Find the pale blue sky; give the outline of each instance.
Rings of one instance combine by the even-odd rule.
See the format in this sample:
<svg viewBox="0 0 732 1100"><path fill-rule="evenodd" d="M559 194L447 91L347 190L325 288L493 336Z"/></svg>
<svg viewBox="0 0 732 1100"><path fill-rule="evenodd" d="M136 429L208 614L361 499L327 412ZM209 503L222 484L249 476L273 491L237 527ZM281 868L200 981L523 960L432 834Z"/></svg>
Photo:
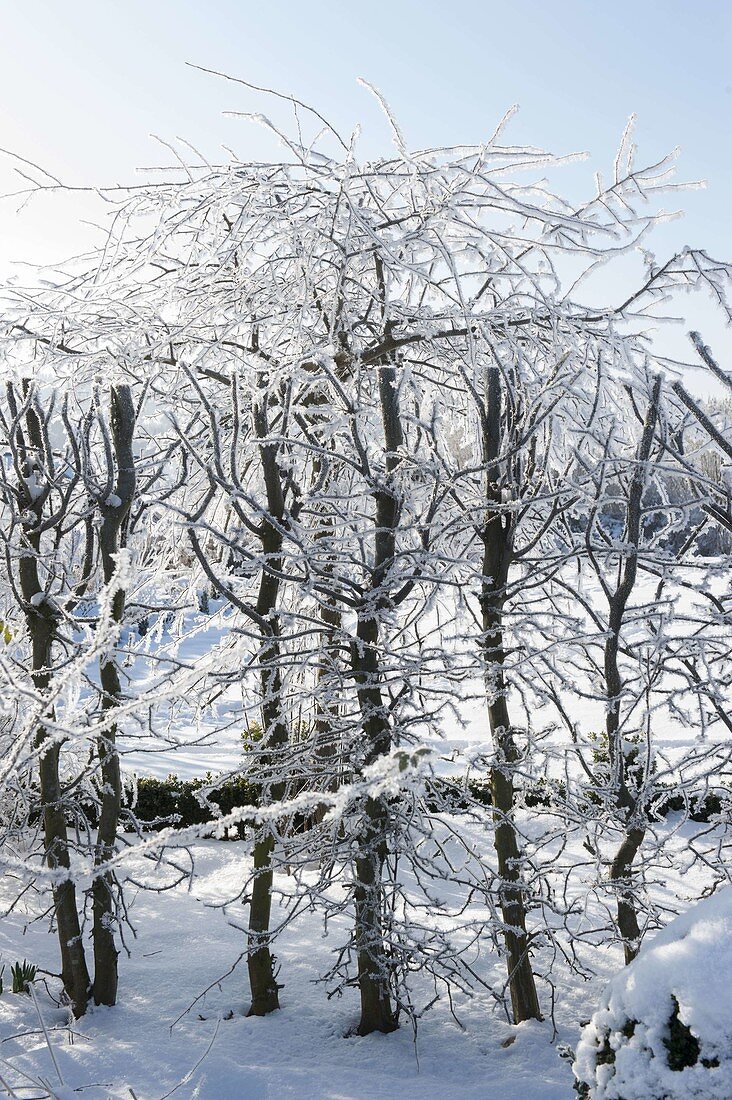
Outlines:
<svg viewBox="0 0 732 1100"><path fill-rule="evenodd" d="M590 189L594 168L609 169L628 114L638 113L637 138L644 161L681 145L680 176L707 179L709 189L669 198L666 205L686 208L687 218L664 229L656 245L658 253L687 243L705 247L713 254L732 257L729 205L732 194L732 0L608 0L505 0L451 0L365 0L360 4L333 0L207 0L0 0L0 145L41 163L69 183L132 181L135 168L170 158L150 140L151 131L167 139L184 136L213 158L224 141L244 158L265 156L272 148L257 127L222 115L225 109L277 111L263 97L184 67L188 60L293 93L316 104L346 134L361 121L367 152L389 149L389 132L373 99L355 82L362 75L377 85L390 103L412 145L482 140L512 102L522 107L510 131L513 138L564 152L588 149L593 159L566 186ZM77 222L84 206L43 201L17 217L8 201L0 202L0 267L13 259L53 259L69 251L84 235ZM0 167L0 193L13 186L6 164Z"/></svg>

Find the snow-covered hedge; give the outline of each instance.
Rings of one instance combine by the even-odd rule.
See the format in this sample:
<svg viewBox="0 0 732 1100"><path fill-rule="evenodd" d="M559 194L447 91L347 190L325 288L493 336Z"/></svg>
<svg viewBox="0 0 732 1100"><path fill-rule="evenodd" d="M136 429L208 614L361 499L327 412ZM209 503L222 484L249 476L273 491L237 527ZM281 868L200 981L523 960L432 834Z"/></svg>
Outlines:
<svg viewBox="0 0 732 1100"><path fill-rule="evenodd" d="M580 1094L595 1100L727 1100L732 1099L732 888L727 888L697 904L655 936L652 942L641 950L639 957L609 984L601 1006L584 1029L573 1066Z"/></svg>

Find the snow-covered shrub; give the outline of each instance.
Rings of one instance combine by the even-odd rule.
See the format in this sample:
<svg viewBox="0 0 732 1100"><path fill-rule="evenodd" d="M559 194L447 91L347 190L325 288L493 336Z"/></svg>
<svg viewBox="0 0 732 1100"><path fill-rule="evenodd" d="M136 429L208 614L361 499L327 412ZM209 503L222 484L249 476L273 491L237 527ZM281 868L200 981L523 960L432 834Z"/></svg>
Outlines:
<svg viewBox="0 0 732 1100"><path fill-rule="evenodd" d="M596 1100L728 1100L732 1095L732 887L694 905L662 931L641 952L638 958L610 983L601 1006L584 1029L573 1066L580 1094Z"/></svg>

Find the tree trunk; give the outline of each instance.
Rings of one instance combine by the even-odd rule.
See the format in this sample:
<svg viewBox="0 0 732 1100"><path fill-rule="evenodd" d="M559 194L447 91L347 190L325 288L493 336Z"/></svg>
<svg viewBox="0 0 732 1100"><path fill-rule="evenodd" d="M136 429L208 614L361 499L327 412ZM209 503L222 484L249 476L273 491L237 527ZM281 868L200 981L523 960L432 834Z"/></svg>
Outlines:
<svg viewBox="0 0 732 1100"><path fill-rule="evenodd" d="M626 766L619 721L619 700L622 684L617 659L623 606L616 603L610 614L611 631L605 646L605 667L608 707L606 714L606 730L608 741L608 756L612 775L617 786L617 806L625 814L628 826L611 866L610 879L616 889L618 930L622 939L626 965L638 954L641 934L637 914L633 883L633 864L645 837L646 829L638 820L638 801L627 785Z"/></svg>
<svg viewBox="0 0 732 1100"><path fill-rule="evenodd" d="M351 647L351 663L356 684L366 748L363 766L368 766L390 751L392 744L391 720L382 696L378 650L381 614L393 603L390 592L401 506L393 476L401 462L404 439L400 414L397 377L394 363L387 359L378 366L379 401L384 434L385 478L379 480L374 489L373 565L370 583L358 616L357 633ZM382 873L388 850L389 808L383 800L368 797L364 809L364 824L357 841L358 849L355 861L355 944L357 953L361 1012L357 1034L365 1035L376 1031L387 1033L398 1028L397 1016L392 1007L390 994L392 969L386 953L383 932L384 895ZM377 260L377 269L385 298L382 270Z"/></svg>
<svg viewBox="0 0 732 1100"><path fill-rule="evenodd" d="M253 854L254 878L252 888L248 934L248 957L247 961L251 995L251 1004L247 1014L251 1016L263 1016L279 1008L279 988L275 974L275 960L270 950L271 889L273 881L272 858L274 847L274 839L270 831L262 831L254 846Z"/></svg>
<svg viewBox="0 0 732 1100"><path fill-rule="evenodd" d="M31 384L26 380L23 384L23 397L27 404L25 419L29 448L18 425L13 442L24 475L19 500L23 517L23 540L30 551L21 554L18 569L25 618L32 646L32 680L39 697L46 695L50 687L53 646L57 636L58 612L47 599L38 573L41 557L41 530L45 500L45 494L31 495L26 486L45 462L51 475L53 463L40 415L33 405ZM52 892L62 966L62 982L75 1019L83 1016L87 1009L90 983L86 961L71 865L59 767L60 747L41 723L36 733L35 743L39 750L39 779L44 828L45 859L50 871L68 871L67 877L53 885ZM8 385L8 398L13 412L17 417L17 406L13 387Z"/></svg>
<svg viewBox="0 0 732 1100"><path fill-rule="evenodd" d="M337 685L340 680L340 650L338 638L342 625L342 613L333 594L323 594L318 605L318 616L321 624L318 667L316 674L315 713L315 748L316 766L318 775L326 774L325 790L335 792L339 785L341 770L339 735L336 722L338 715L338 704L329 697L329 685ZM329 807L323 804L313 812L313 822L321 823ZM323 577L326 584L333 581L334 571L329 561L323 571ZM333 523L326 517L323 531L318 534L320 538L329 533Z"/></svg>
<svg viewBox="0 0 732 1100"><path fill-rule="evenodd" d="M67 879L54 885L52 890L62 966L62 982L75 1019L84 1016L88 1005L90 980L86 962L77 904L75 885L70 875ZM42 726L36 734L36 742L41 748L39 769L41 802L43 808L45 859L50 870L70 871L70 856L59 771L60 745L49 741L47 732ZM33 678L36 689L41 693L47 692L50 682L50 667L52 643L55 633L55 623L51 616L35 610L26 615L33 646Z"/></svg>
<svg viewBox="0 0 732 1100"><path fill-rule="evenodd" d="M289 740L289 730L284 705L281 667L280 625L278 615L283 542L282 527L285 522L285 505L281 474L277 460L277 445L268 442L267 393L254 405L253 420L256 437L262 441L259 448L269 516L262 520L260 536L264 558L256 608L264 633L260 654L260 676L262 699L262 742L264 750L262 765L265 770L274 768L275 776L263 785L263 800L280 801L285 792L285 782L275 775L283 765L284 750ZM275 960L270 948L271 893L273 882L272 858L276 840L269 825L258 830L253 852L254 868L248 930L248 967L251 995L251 1003L248 1015L263 1016L279 1008L279 989L275 973Z"/></svg>
<svg viewBox="0 0 732 1100"><path fill-rule="evenodd" d="M621 564L619 584L609 599L608 633L604 650L604 667L607 705L606 724L608 755L612 780L616 783L618 808L626 814L626 832L611 866L610 878L617 891L618 929L623 941L625 963L629 963L638 953L641 936L632 881L634 861L645 837L646 829L640 818L643 809L628 787L620 721L620 702L623 685L618 660L621 633L626 609L637 579L639 550L642 534L642 500L646 477L645 467L650 457L655 433L662 380L659 375L655 381L645 418L628 495L625 538L624 542L629 549Z"/></svg>
<svg viewBox="0 0 732 1100"><path fill-rule="evenodd" d="M114 496L100 505L101 519L99 541L105 585L114 579L116 565L115 557L122 544L122 531L135 494L135 471L132 445L135 419L134 407L129 386L112 388L110 425L117 466L117 473ZM114 876L110 871L95 875L92 888L94 963L93 995L96 1004L112 1005L116 1004L118 981L118 956L114 936L115 915ZM111 859L115 851L122 795L120 767L116 741L117 725L113 723L96 739L102 782L102 796L95 854L95 868L101 867ZM100 659L103 715L113 710L120 704L122 687L115 659ZM121 626L124 617L125 591L119 587L112 598L112 619Z"/></svg>
<svg viewBox="0 0 732 1100"><path fill-rule="evenodd" d="M508 980L514 1023L542 1018L528 948L526 925L526 905L521 873L521 854L516 829L512 819L514 804L513 768L519 757L510 723L503 672L504 651L500 629L493 622L494 616L484 614L484 628L486 632L486 662L491 672L488 707L490 727L498 761L491 770L491 785L494 826L494 840L500 880L499 897L504 925L504 939L507 955Z"/></svg>
<svg viewBox="0 0 732 1100"><path fill-rule="evenodd" d="M92 886L94 969L93 995L95 1003L112 1006L116 1003L118 982L118 956L114 936L115 915L114 876L109 870L95 875ZM97 750L100 762L102 783L102 796L95 852L95 869L105 864L114 855L121 802L121 776L116 744L116 728L113 724L97 738ZM103 695L103 713L117 706L121 690L118 672L114 661L102 663L100 672Z"/></svg>
<svg viewBox="0 0 732 1100"><path fill-rule="evenodd" d="M364 809L364 824L358 837L358 851L355 861L355 944L357 955L361 1013L357 1033L363 1036L375 1032L389 1033L397 1028L397 1019L391 1005L390 986L391 969L386 953L383 935L383 895L382 872L387 853L388 808L382 800L368 797ZM377 651L378 623L373 616L359 618L357 637L352 647L352 664L367 747L363 765L367 766L390 750L391 731L380 688Z"/></svg>
<svg viewBox="0 0 732 1100"><path fill-rule="evenodd" d="M500 881L499 896L504 926L504 939L507 955L508 980L514 1023L542 1018L528 948L525 892L522 881L520 845L513 820L514 800L513 770L519 758L508 711L503 632L503 612L506 585L513 552L513 518L501 511L501 494L498 463L501 450L501 377L497 368L488 368L486 410L483 419L483 456L486 467L486 505L483 544L481 602L486 690L490 728L497 760L491 771L494 835Z"/></svg>
<svg viewBox="0 0 732 1100"><path fill-rule="evenodd" d="M251 995L250 1016L263 1016L279 1008L279 988L275 973L275 960L270 949L271 894L273 882L272 856L274 851L275 841L270 826L263 826L258 832L253 852L254 874L250 904L248 936L248 967ZM266 648L262 656L263 730L263 739L268 759L265 766L277 765L277 753L288 743L288 732L280 702L282 687L278 664L280 655L278 642L274 639ZM284 796L284 782L275 782L270 787L271 800L278 801ZM264 579L278 584L271 576Z"/></svg>
<svg viewBox="0 0 732 1100"><path fill-rule="evenodd" d="M625 964L629 964L638 954L641 935L634 898L631 878L634 860L644 840L646 830L642 828L631 828L624 839L612 864L610 876L617 889L618 928L623 941Z"/></svg>

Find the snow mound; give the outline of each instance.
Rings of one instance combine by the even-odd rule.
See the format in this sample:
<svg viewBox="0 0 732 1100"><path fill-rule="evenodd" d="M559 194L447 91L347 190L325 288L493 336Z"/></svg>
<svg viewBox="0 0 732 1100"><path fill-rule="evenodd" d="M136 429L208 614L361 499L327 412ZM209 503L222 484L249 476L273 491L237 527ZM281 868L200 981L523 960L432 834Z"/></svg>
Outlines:
<svg viewBox="0 0 732 1100"><path fill-rule="evenodd" d="M574 1065L580 1095L599 1100L729 1100L732 1095L732 888L728 888L694 905L662 931L608 986L601 1006L583 1030Z"/></svg>

